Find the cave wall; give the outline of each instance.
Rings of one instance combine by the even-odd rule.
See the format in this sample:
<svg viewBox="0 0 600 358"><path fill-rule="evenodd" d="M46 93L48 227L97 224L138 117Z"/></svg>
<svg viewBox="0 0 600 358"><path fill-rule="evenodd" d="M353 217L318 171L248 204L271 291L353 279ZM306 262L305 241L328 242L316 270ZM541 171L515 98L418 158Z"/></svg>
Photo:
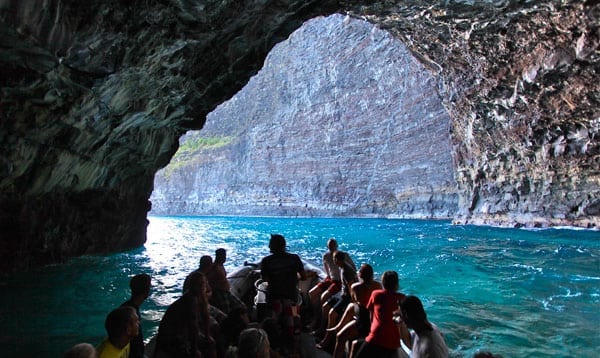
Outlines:
<svg viewBox="0 0 600 358"><path fill-rule="evenodd" d="M157 1L1 0L0 5L0 109L0 259L2 271L60 261L75 255L122 250L144 244L154 172L168 163L178 146L178 138L190 128L201 128L208 113L239 90L260 67L269 50L310 17L335 10L332 1Z"/></svg>
<svg viewBox="0 0 600 358"><path fill-rule="evenodd" d="M382 12L382 4L373 6L366 18L395 34L406 43L428 68L440 75L440 91L453 120L451 134L453 138L457 180L461 200L455 222L466 223L540 227L562 225L598 228L600 221L600 139L599 33L600 6L597 1L472 1L427 5L417 1L409 1Z"/></svg>
<svg viewBox="0 0 600 358"><path fill-rule="evenodd" d="M515 225L572 225L598 228L600 215L599 182L599 126L598 1L292 1L240 1L150 0L140 1L0 0L0 231L0 266L3 271L57 261L79 254L120 250L144 243L147 214L154 173L166 165L178 147L178 138L189 129L201 129L207 114L234 94L259 70L269 50L309 18L344 10L374 23L403 41L415 56L438 78L438 89L452 118L451 133L460 199L457 222Z"/></svg>

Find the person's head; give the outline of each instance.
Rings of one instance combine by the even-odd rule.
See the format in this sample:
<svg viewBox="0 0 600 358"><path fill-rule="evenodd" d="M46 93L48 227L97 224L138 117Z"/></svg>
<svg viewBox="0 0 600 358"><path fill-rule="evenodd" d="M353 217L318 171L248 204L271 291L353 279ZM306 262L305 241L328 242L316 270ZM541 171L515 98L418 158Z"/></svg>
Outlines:
<svg viewBox="0 0 600 358"><path fill-rule="evenodd" d="M150 291L151 283L151 276L147 274L137 274L131 278L129 285L131 290L132 296L144 296L144 298L148 297Z"/></svg>
<svg viewBox="0 0 600 358"><path fill-rule="evenodd" d="M123 306L111 311L107 316L105 322L105 328L109 338L112 343L119 342L123 342L128 343L130 339L131 339L139 335L139 318L134 308L129 306Z"/></svg>
<svg viewBox="0 0 600 358"><path fill-rule="evenodd" d="M399 281L398 274L394 271L385 271L382 276L381 282L384 289L389 290L396 291L399 287Z"/></svg>
<svg viewBox="0 0 600 358"><path fill-rule="evenodd" d="M97 358L98 356L97 352L94 346L88 343L80 343L75 345L65 352L63 356L65 358Z"/></svg>
<svg viewBox="0 0 600 358"><path fill-rule="evenodd" d="M199 268L201 271L205 271L209 269L213 263L213 260L211 256L207 255L204 255L200 257Z"/></svg>
<svg viewBox="0 0 600 358"><path fill-rule="evenodd" d="M327 246L330 252L334 252L337 251L338 247L338 246L337 242L335 238L330 238L327 243Z"/></svg>
<svg viewBox="0 0 600 358"><path fill-rule="evenodd" d="M363 263L360 268L358 274L359 277L365 282L371 282L373 279L374 274L372 266L366 263Z"/></svg>
<svg viewBox="0 0 600 358"><path fill-rule="evenodd" d="M286 246L286 242L285 237L279 234L271 234L271 236L269 244L270 251L273 253L280 253L285 252Z"/></svg>
<svg viewBox="0 0 600 358"><path fill-rule="evenodd" d="M215 252L215 263L224 263L226 260L226 250L223 248L218 248Z"/></svg>
<svg viewBox="0 0 600 358"><path fill-rule="evenodd" d="M500 355L496 355L490 352L486 351L479 351L473 355L473 358L502 358L502 356Z"/></svg>
<svg viewBox="0 0 600 358"><path fill-rule="evenodd" d="M238 354L239 358L269 358L270 354L269 353L270 345L268 337L266 332L259 328L249 328L241 331L238 341Z"/></svg>
<svg viewBox="0 0 600 358"><path fill-rule="evenodd" d="M187 278L186 289L191 295L201 297L205 297L207 294L208 283L207 282L206 277L202 272L198 271L193 271Z"/></svg>
<svg viewBox="0 0 600 358"><path fill-rule="evenodd" d="M417 329L424 326L429 326L426 313L422 304L419 298L411 295L412 296L406 296L400 303L400 307L402 314L402 320L406 323L407 327L413 329Z"/></svg>
<svg viewBox="0 0 600 358"><path fill-rule="evenodd" d="M333 256L334 260L334 263L338 266L342 267L343 266L346 259L346 255L345 253L340 251L336 251Z"/></svg>

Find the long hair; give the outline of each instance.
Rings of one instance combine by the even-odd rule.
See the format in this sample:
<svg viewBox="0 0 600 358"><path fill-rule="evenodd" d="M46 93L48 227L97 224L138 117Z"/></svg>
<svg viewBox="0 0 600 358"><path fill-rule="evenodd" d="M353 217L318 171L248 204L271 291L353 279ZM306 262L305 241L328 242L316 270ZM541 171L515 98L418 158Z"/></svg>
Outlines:
<svg viewBox="0 0 600 358"><path fill-rule="evenodd" d="M427 315L421 301L418 297L410 295L412 296L407 296L400 302L400 306L403 313L409 317L410 321L422 323L425 328L431 331L433 328L431 324L427 319Z"/></svg>
<svg viewBox="0 0 600 358"><path fill-rule="evenodd" d="M387 271L383 273L381 282L384 289L391 290L397 290L399 287L399 281L398 274L394 271Z"/></svg>

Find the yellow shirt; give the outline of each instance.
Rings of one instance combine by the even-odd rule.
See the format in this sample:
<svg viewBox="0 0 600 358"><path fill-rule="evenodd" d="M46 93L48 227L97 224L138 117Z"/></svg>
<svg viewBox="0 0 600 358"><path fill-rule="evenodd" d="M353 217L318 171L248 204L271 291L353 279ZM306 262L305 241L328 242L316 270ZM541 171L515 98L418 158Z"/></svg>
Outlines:
<svg viewBox="0 0 600 358"><path fill-rule="evenodd" d="M108 338L104 338L106 339L97 347L98 357L101 358L128 358L130 350L130 344L128 343L123 349L119 349L112 344Z"/></svg>

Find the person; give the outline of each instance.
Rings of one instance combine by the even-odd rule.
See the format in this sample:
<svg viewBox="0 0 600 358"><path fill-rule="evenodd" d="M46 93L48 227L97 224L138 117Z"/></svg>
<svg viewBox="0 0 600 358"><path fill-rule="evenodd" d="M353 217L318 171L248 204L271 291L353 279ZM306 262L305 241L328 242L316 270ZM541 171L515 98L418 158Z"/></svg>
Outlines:
<svg viewBox="0 0 600 358"><path fill-rule="evenodd" d="M313 329L317 329L321 324L321 314L322 304L328 300L332 296L338 293L342 287L341 276L339 267L334 264L333 257L334 253L338 250L338 244L335 238L330 238L327 242L328 251L323 254L322 258L324 271L326 275L325 279L321 281L309 290L309 297L314 316L312 322ZM356 270L356 266L348 254L347 258L350 265Z"/></svg>
<svg viewBox="0 0 600 358"><path fill-rule="evenodd" d="M130 343L130 349L129 358L144 358L144 341L141 323L140 305L149 297L151 285L151 277L147 274L137 274L131 278L129 283L131 291L131 298L120 305L123 306L129 306L134 308L140 320L139 331L139 335L132 339Z"/></svg>
<svg viewBox="0 0 600 358"><path fill-rule="evenodd" d="M405 341L406 345L411 348L411 357L417 358L421 357L440 358L448 357L449 353L442 334L437 326L427 320L427 315L419 298L415 296L407 296L400 302L401 314L402 319L408 328L413 330L410 337L410 342Z"/></svg>
<svg viewBox="0 0 600 358"><path fill-rule="evenodd" d="M215 258L211 268L207 273L207 278L212 291L212 295L210 300L210 304L218 308L226 314L228 314L234 309L238 307L245 307L241 300L232 294L230 290L230 286L224 266L226 259L226 250L223 248L218 248L215 252Z"/></svg>
<svg viewBox="0 0 600 358"><path fill-rule="evenodd" d="M130 350L130 341L139 334L139 318L134 308L129 306L125 306L112 310L107 316L105 322L105 326L108 336L97 348L98 358L128 358Z"/></svg>
<svg viewBox="0 0 600 358"><path fill-rule="evenodd" d="M334 263L340 270L342 281L342 287L340 295L332 296L323 306L322 316L328 318L324 321L323 319L322 330L330 329L335 326L351 301L350 287L358 280L356 272L351 265L348 264L347 258L347 254L341 251L336 251L334 255ZM317 348L326 350L327 351L333 351L332 343L334 343L335 333L330 330L325 333L325 334L322 340L317 344Z"/></svg>
<svg viewBox="0 0 600 358"><path fill-rule="evenodd" d="M237 345L237 340L240 334L240 332L247 328L250 322L247 310L243 307L239 307L234 309L225 317L223 321L220 325L221 341L222 348L227 349L227 347Z"/></svg>
<svg viewBox="0 0 600 358"><path fill-rule="evenodd" d="M403 337L409 334L405 326L398 327L394 319L394 315L399 313L399 303L406 295L396 292L399 288L399 279L396 271L387 271L383 273L381 281L383 286L383 290L374 290L372 293L366 306L370 313L371 319L371 327L363 345L359 349L355 355L355 348L351 349L351 357L365 358L368 357L396 357L397 350L400 346L401 332Z"/></svg>
<svg viewBox="0 0 600 358"><path fill-rule="evenodd" d="M249 328L242 331L240 334L238 342L238 350L239 358L269 358L269 351L270 343L266 332L259 328Z"/></svg>
<svg viewBox="0 0 600 358"><path fill-rule="evenodd" d="M286 241L283 235L277 234L271 234L269 245L271 255L264 257L261 261L260 266L262 279L267 282L266 297L266 303L272 315L278 318L283 330L283 335L286 349L294 350L294 332L300 329L300 319L297 305L298 299L298 279L305 280L306 276L303 263L298 255L286 252Z"/></svg>
<svg viewBox="0 0 600 358"><path fill-rule="evenodd" d="M213 264L212 256L208 255L202 255L199 261L199 267L191 273L196 272L200 272L204 274L206 276L211 269ZM183 292L185 293L189 288L189 283L188 279L192 276L190 275L192 274L188 275L184 281L183 288Z"/></svg>
<svg viewBox="0 0 600 358"><path fill-rule="evenodd" d="M502 358L502 355L496 354L494 354L488 351L477 351L473 356L473 358Z"/></svg>
<svg viewBox="0 0 600 358"><path fill-rule="evenodd" d="M336 339L333 356L335 358L343 358L345 354L345 348L346 342L358 338L363 338L367 336L370 330L370 315L369 311L366 307L372 293L374 291L382 288L381 283L373 279L374 275L373 269L371 265L365 263L361 265L358 273L359 281L353 284L350 289L353 302L348 306L337 326L332 328L332 331L336 332Z"/></svg>
<svg viewBox="0 0 600 358"><path fill-rule="evenodd" d="M202 255L199 262L199 266L198 270L206 275L207 275L212 268L213 262L213 258L209 255Z"/></svg>
<svg viewBox="0 0 600 358"><path fill-rule="evenodd" d="M88 343L80 343L73 346L64 353L63 358L98 358L97 352L94 346Z"/></svg>
<svg viewBox="0 0 600 358"><path fill-rule="evenodd" d="M269 339L270 345L270 353L271 357L279 356L278 352L282 350L283 346L283 342L282 333L279 325L276 319L272 317L267 317L260 323L259 328L263 329L267 334Z"/></svg>
<svg viewBox="0 0 600 358"><path fill-rule="evenodd" d="M207 294L207 282L203 273L197 270L188 275L188 288L183 295L168 307L159 325L156 341L156 353L158 357L166 355L175 357L192 358L216 356L216 344L210 332L210 318Z"/></svg>

